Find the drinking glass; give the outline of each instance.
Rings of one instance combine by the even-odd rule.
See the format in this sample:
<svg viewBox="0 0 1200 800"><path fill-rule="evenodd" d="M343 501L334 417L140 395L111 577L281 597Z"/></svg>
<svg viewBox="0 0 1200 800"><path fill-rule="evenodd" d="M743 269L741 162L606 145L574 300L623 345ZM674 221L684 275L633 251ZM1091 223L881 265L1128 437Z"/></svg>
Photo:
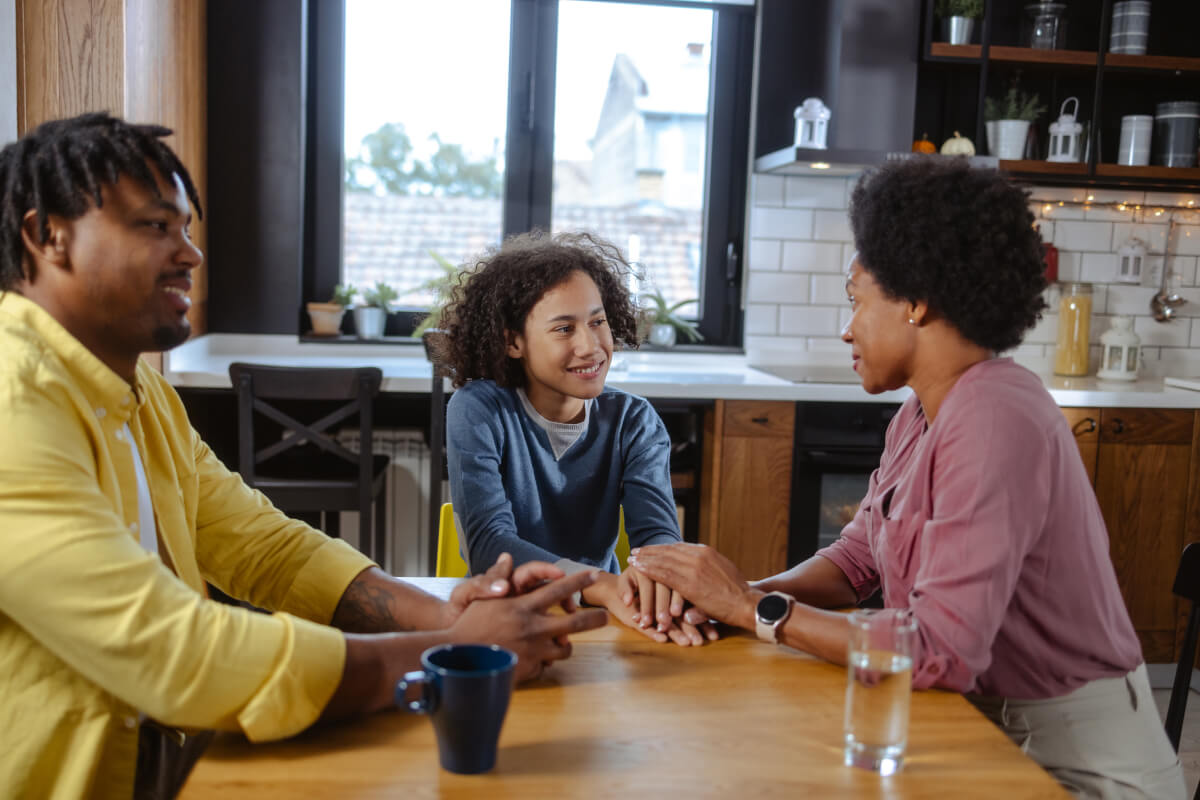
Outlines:
<svg viewBox="0 0 1200 800"><path fill-rule="evenodd" d="M844 728L844 764L873 771L883 776L892 775L900 769L907 742L916 620L908 609L856 610L849 615L850 637L848 652L848 680L845 703Z"/></svg>

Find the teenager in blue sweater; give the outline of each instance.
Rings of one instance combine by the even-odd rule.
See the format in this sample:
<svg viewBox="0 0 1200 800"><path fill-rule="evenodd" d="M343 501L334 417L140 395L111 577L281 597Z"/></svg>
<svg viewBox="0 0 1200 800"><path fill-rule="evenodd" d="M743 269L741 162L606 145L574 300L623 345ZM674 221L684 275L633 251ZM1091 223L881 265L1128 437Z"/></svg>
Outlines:
<svg viewBox="0 0 1200 800"><path fill-rule="evenodd" d="M621 573L614 553L621 506L631 547L681 541L669 475L670 440L661 419L645 399L603 385L615 346L637 346L637 309L626 287L631 270L615 246L588 234L562 234L552 237L536 233L513 237L481 259L456 286L441 318L447 335L443 358L452 369L455 388L447 410L447 451L451 496L472 572L484 570L503 552L511 553L516 564L538 559L553 562L567 571L598 567L605 571L583 594L583 601L601 607L655 640L698 645L710 634L682 621L683 599L631 568Z"/></svg>

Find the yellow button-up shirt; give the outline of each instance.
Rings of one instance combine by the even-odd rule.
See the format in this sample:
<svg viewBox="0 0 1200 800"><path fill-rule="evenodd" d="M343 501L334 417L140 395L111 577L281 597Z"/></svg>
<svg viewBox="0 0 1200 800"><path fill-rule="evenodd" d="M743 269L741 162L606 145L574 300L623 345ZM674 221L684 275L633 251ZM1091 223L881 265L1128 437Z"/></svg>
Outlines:
<svg viewBox="0 0 1200 800"><path fill-rule="evenodd" d="M348 583L372 562L351 548L285 516L221 464L190 426L179 396L153 368L139 362L134 388L110 370L37 305L12 292L0 294L0 797L130 798L135 770L139 711L172 727L241 730L253 741L290 736L314 722L340 682L346 652L342 633L326 625ZM137 490L132 451L121 430L127 422L144 463L159 537L160 558L139 546ZM278 612L268 616L206 599L205 580L236 597Z"/></svg>

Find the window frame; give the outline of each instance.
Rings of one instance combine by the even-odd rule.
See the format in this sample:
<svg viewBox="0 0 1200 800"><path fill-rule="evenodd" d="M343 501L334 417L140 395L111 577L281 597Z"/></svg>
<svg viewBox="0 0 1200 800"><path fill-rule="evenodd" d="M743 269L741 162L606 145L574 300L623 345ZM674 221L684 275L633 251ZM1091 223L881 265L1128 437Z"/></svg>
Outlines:
<svg viewBox="0 0 1200 800"><path fill-rule="evenodd" d="M613 2L709 9L714 15L701 250L700 316L696 321L705 341L684 348L726 347L741 348L743 341L742 266L745 243L755 6L734 0L603 0ZM305 182L302 292L305 301L328 298L342 274L343 179L344 165L345 1L308 3L306 42ZM502 221L502 237L538 228L548 230L551 223L553 174L553 141L558 0L511 0L509 83ZM425 312L390 315L387 334L407 336ZM305 312L299 310L298 330L303 330Z"/></svg>

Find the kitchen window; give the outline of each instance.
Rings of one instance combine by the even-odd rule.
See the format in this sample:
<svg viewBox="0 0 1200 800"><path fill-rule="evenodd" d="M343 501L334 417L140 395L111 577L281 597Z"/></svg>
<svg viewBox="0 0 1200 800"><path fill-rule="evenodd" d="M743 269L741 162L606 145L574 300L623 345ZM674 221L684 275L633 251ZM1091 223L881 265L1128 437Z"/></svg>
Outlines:
<svg viewBox="0 0 1200 800"><path fill-rule="evenodd" d="M613 241L646 275L635 290L658 289L670 300L701 299L683 310L695 314L706 344L737 345L741 342L740 265L743 242L754 12L745 0L713 2L658 0L345 0L310 5L310 97L308 149L310 165L341 157L343 181L309 185L305 285L312 299L323 299L337 282L368 286L381 279L401 290L400 306L426 309L434 297L425 284L442 273L433 253L457 265L509 235L531 230L590 230Z"/></svg>

